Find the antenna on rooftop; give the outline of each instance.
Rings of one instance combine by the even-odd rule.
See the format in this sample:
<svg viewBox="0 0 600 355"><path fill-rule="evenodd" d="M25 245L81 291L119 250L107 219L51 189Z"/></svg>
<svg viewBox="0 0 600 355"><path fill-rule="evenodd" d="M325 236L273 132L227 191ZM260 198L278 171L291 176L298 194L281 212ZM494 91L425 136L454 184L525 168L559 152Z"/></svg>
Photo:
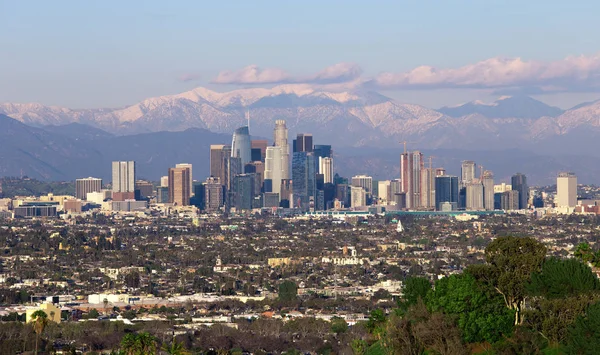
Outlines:
<svg viewBox="0 0 600 355"><path fill-rule="evenodd" d="M250 127L250 116L249 109L247 109L246 114L247 122L247 126L249 130Z"/></svg>

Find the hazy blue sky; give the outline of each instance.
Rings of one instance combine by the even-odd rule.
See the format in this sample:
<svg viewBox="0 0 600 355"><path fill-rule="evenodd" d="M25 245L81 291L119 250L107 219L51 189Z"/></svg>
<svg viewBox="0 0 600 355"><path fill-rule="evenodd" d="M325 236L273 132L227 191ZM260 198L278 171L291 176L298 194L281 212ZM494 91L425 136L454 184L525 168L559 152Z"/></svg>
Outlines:
<svg viewBox="0 0 600 355"><path fill-rule="evenodd" d="M598 90L600 74L600 38L600 1L496 1L490 0L450 1L167 1L0 0L0 101L35 102L76 108L122 106L148 97L181 92L197 86L205 86L221 91L249 84L231 79L232 84L211 84L221 71L237 71L252 64L262 68L279 68L295 78L307 78L336 63L353 63L362 69L361 81L370 81L376 88L400 101L418 103L433 107L477 99L491 99L491 92L508 87L512 90L543 87L552 93L539 96L542 100L565 107L580 101L600 98ZM495 76L482 82L472 78L481 76L498 63L486 64L475 71L435 73L438 78L423 85L422 75L415 79L405 79L403 74L423 65L444 69L456 69L497 57L502 58L521 58L526 64L518 67L519 77L507 83ZM583 56L579 62L560 62L569 56ZM401 74L376 80L381 72ZM537 63L533 69L528 64L529 60Z"/></svg>

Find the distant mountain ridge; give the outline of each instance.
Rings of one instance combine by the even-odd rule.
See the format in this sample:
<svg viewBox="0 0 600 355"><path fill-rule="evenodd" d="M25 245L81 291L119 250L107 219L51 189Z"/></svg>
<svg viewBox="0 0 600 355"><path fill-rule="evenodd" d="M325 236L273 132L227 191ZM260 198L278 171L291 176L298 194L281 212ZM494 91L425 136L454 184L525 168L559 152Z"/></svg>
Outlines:
<svg viewBox="0 0 600 355"><path fill-rule="evenodd" d="M303 84L277 86L273 88L249 88L220 93L200 87L183 93L146 99L134 105L112 109L87 109L79 110L35 104L22 104L8 103L0 104L0 112L31 126L63 125L73 123L89 125L117 135L126 135L167 131L181 131L191 128L205 129L218 133L231 134L235 128L246 124L246 112L251 116L251 134L264 137L272 137L274 122L279 119L285 119L292 138L298 132L314 133L317 141L340 147L380 147L397 148L399 141L409 141L413 149L468 149L503 150L509 148L529 149L539 153L558 152L566 154L578 151L580 147L573 146L573 142L583 143L600 138L600 100L580 105L565 111L525 96L504 97L490 104L474 102L455 107L445 107L436 111L417 105L400 103L374 91L329 91ZM566 145L560 146L555 143L563 141Z"/></svg>
<svg viewBox="0 0 600 355"><path fill-rule="evenodd" d="M442 107L437 111L452 117L460 117L475 114L479 114L489 118L508 118L531 119L538 119L544 117L554 117L558 116L564 112L562 109L548 105L542 102L526 96L510 96L503 97L491 103L485 103L478 101L470 102L459 106L451 107Z"/></svg>
<svg viewBox="0 0 600 355"><path fill-rule="evenodd" d="M31 127L6 116L0 116L0 176L16 176L25 175L43 180L71 181L79 177L93 176L103 178L107 184L111 177L110 163L114 160L136 160L138 178L156 180L167 173L168 168L182 162L194 164L194 179L202 180L209 175L209 144L230 143L231 136L194 128L178 132L158 132L124 136L117 136L80 124L70 124L63 126L52 126L43 128ZM581 183L597 182L597 178L600 174L600 157L591 155L587 152L569 155L536 154L528 150L510 149L493 151L484 149L472 150L436 149L424 150L424 154L435 156L435 166L445 166L449 173L458 173L461 160L472 159L494 172L497 181L506 181L517 170L527 174L532 184L553 184L558 171L576 171ZM382 147L334 147L336 172L347 177L362 173L371 175L376 179L398 178L399 174L399 156L401 147L393 149Z"/></svg>

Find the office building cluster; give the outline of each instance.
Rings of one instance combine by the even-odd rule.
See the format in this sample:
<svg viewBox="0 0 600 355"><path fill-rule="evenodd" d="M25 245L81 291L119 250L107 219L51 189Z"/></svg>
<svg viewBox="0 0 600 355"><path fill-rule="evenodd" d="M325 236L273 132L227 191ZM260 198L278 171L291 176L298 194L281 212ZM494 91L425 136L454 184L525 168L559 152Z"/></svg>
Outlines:
<svg viewBox="0 0 600 355"><path fill-rule="evenodd" d="M405 141L404 152L400 154L400 170L398 179L376 181L370 176L362 174L346 179L335 173L333 150L331 145L315 144L313 134L299 132L290 144L285 120L276 120L271 141L251 139L249 125L235 129L230 144L214 144L210 146L209 176L195 182L191 164L181 163L169 168L156 187L152 182L136 179L136 164L132 161L116 161L112 163L112 184L110 189L105 189L101 179L90 177L76 180L76 199L96 204L104 204L115 211L133 211L146 208L149 203L164 204L179 208L193 206L205 212L223 212L288 208L300 212L350 209L355 210L368 210L459 211L523 210L541 203L530 191L525 174L518 173L512 176L510 183L495 184L493 172L469 160L461 162L460 175L449 175L443 167L433 167L433 157L426 158L421 151L407 151ZM557 181L556 207L571 211L577 204L577 177L572 173L559 173Z"/></svg>

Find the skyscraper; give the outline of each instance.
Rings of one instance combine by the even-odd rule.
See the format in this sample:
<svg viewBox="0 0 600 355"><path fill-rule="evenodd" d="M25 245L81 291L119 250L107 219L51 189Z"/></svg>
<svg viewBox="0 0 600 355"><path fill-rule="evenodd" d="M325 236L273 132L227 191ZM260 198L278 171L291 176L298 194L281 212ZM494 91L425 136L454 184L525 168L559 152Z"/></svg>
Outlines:
<svg viewBox="0 0 600 355"><path fill-rule="evenodd" d="M162 176L160 180L160 186L163 187L168 187L168 176Z"/></svg>
<svg viewBox="0 0 600 355"><path fill-rule="evenodd" d="M223 204L223 187L218 177L210 177L206 179L205 186L205 209L208 211L217 211Z"/></svg>
<svg viewBox="0 0 600 355"><path fill-rule="evenodd" d="M314 145L313 151L316 157L320 157L324 158L326 157L330 158L334 156L332 150L331 145Z"/></svg>
<svg viewBox="0 0 600 355"><path fill-rule="evenodd" d="M274 137L274 146L281 148L281 157L282 175L282 179L290 179L290 159L289 161L290 150L288 142L288 132L285 120L278 120L275 122Z"/></svg>
<svg viewBox="0 0 600 355"><path fill-rule="evenodd" d="M294 199L292 206L307 210L310 208L311 199L313 202L316 188L315 173L315 161L313 153L305 152L294 152L292 160L293 199Z"/></svg>
<svg viewBox="0 0 600 355"><path fill-rule="evenodd" d="M381 180L383 181L378 181L378 204L385 205L391 204L391 181L389 180Z"/></svg>
<svg viewBox="0 0 600 355"><path fill-rule="evenodd" d="M254 150L258 150L260 153L260 158L258 159L252 159L252 161L260 161L264 162L266 158L266 150L268 145L268 141L266 140L251 140L251 149Z"/></svg>
<svg viewBox="0 0 600 355"><path fill-rule="evenodd" d="M357 186L351 186L351 207L354 208L366 206L367 197L367 193L365 189L363 187Z"/></svg>
<svg viewBox="0 0 600 355"><path fill-rule="evenodd" d="M98 192L102 190L102 179L90 177L86 178L76 179L76 198L82 200L86 200L87 196L87 193L94 192Z"/></svg>
<svg viewBox="0 0 600 355"><path fill-rule="evenodd" d="M528 209L529 189L527 183L527 179L525 175L521 173L516 173L518 174L513 175L511 179L512 190L518 191L519 193L518 200L519 198L519 209Z"/></svg>
<svg viewBox="0 0 600 355"><path fill-rule="evenodd" d="M422 208L429 209L435 209L435 169L431 168L425 168L421 170L421 199L420 203Z"/></svg>
<svg viewBox="0 0 600 355"><path fill-rule="evenodd" d="M328 157L319 157L319 173L324 175L324 183L333 183L334 172L333 159L334 158Z"/></svg>
<svg viewBox="0 0 600 355"><path fill-rule="evenodd" d="M566 172L562 172L558 174L557 181L557 194L556 203L557 207L577 207L577 178L574 173Z"/></svg>
<svg viewBox="0 0 600 355"><path fill-rule="evenodd" d="M223 148L226 146L222 144L216 145L210 145L210 176L215 177L221 178L223 169Z"/></svg>
<svg viewBox="0 0 600 355"><path fill-rule="evenodd" d="M484 187L480 182L476 182L466 184L466 209L471 211L480 210L484 210Z"/></svg>
<svg viewBox="0 0 600 355"><path fill-rule="evenodd" d="M169 193L169 202L178 206L188 206L190 203L190 195L191 195L189 182L190 176L190 169L187 167L177 167L175 168L169 168L168 174L169 178L169 185L168 189Z"/></svg>
<svg viewBox="0 0 600 355"><path fill-rule="evenodd" d="M284 160L282 156L283 154L281 147L277 146L272 146L266 148L265 171L264 177L266 182L265 186L265 192L271 192L281 194L281 182L283 178L284 168L282 164ZM270 191L266 191L267 187Z"/></svg>
<svg viewBox="0 0 600 355"><path fill-rule="evenodd" d="M241 162L242 166L244 166L251 161L251 143L248 126L244 126L236 129L233 135L231 148L232 146L231 156L241 158Z"/></svg>
<svg viewBox="0 0 600 355"><path fill-rule="evenodd" d="M400 166L401 170L402 192L406 193L406 203L408 209L416 209L421 207L421 171L424 167L423 157L422 153L418 151L414 151L401 154Z"/></svg>
<svg viewBox="0 0 600 355"><path fill-rule="evenodd" d="M442 210L442 203L450 203L453 207L453 209L456 209L458 204L458 177L449 175L443 175L435 177L436 205L436 210Z"/></svg>
<svg viewBox="0 0 600 355"><path fill-rule="evenodd" d="M175 165L176 168L188 168L189 170L189 186L190 196L192 196L194 195L193 190L193 175L192 164L186 163L180 163Z"/></svg>
<svg viewBox="0 0 600 355"><path fill-rule="evenodd" d="M135 173L135 161L112 161L112 191L119 193L135 193L135 182L136 178Z"/></svg>
<svg viewBox="0 0 600 355"><path fill-rule="evenodd" d="M249 210L253 208L254 192L255 185L254 182L254 174L240 174L235 177L235 206L237 210Z"/></svg>
<svg viewBox="0 0 600 355"><path fill-rule="evenodd" d="M474 182L475 178L476 165L474 161L468 160L466 160L462 162L461 167L461 185L464 186L470 183Z"/></svg>
<svg viewBox="0 0 600 355"><path fill-rule="evenodd" d="M241 162L241 158L228 156L224 158L224 171L225 181L221 182L226 186L226 202L225 200L226 208L228 209L235 206L235 177L243 172Z"/></svg>
<svg viewBox="0 0 600 355"><path fill-rule="evenodd" d="M296 138L293 142L293 152L313 152L313 138L312 134L300 133L299 133Z"/></svg>
<svg viewBox="0 0 600 355"><path fill-rule="evenodd" d="M487 210L494 210L495 206L494 197L494 176L492 172L488 170L485 170L481 178L483 186L484 192L484 208Z"/></svg>
<svg viewBox="0 0 600 355"><path fill-rule="evenodd" d="M365 191L367 194L371 194L373 189L372 178L371 176L363 175L357 175L353 177L352 176L351 184L352 186L357 187L362 187Z"/></svg>

